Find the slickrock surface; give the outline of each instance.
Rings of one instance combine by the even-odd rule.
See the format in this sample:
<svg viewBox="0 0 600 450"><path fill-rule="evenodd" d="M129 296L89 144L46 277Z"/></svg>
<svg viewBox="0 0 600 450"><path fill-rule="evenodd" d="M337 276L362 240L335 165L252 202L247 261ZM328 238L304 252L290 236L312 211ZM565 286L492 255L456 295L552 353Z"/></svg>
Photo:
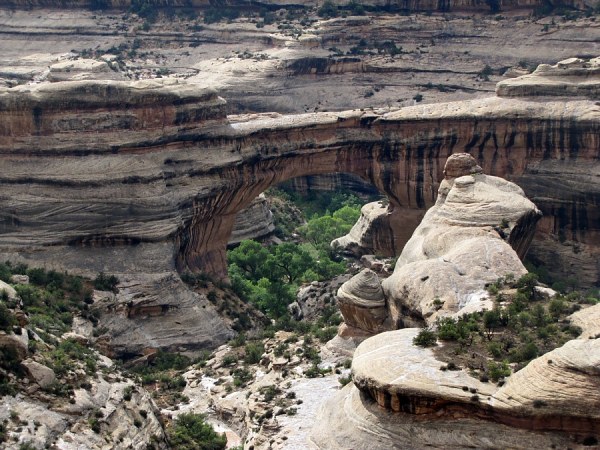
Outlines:
<svg viewBox="0 0 600 450"><path fill-rule="evenodd" d="M595 305L591 307L583 309L571 315L569 318L572 324L581 328L582 332L580 338L584 339L589 338L596 338L600 337L600 305Z"/></svg>
<svg viewBox="0 0 600 450"><path fill-rule="evenodd" d="M464 371L439 370L443 363L435 358L432 350L414 346L411 341L419 329L404 329L380 334L361 343L355 352L352 368L354 382L325 404L319 413L312 435L313 442L321 449L371 448L375 449L404 448L521 448L580 447L584 437L598 435L600 423L598 415L600 372L600 341L596 339L577 339L533 361L523 369L510 377L503 387L480 382Z"/></svg>
<svg viewBox="0 0 600 450"><path fill-rule="evenodd" d="M397 412L403 412L417 415L434 413L450 402L463 402L468 404L473 394L469 389L475 389L483 402L497 390L494 384L481 382L462 370L454 371L443 371L439 368L445 364L436 358L432 349L426 349L413 345L412 340L420 331L416 327L400 330L381 333L364 341L355 351L352 366L352 377L355 386L364 391L368 391L381 407ZM468 389L462 389L466 385Z"/></svg>
<svg viewBox="0 0 600 450"><path fill-rule="evenodd" d="M540 212L517 185L497 177L485 175L472 156L463 153L452 155L447 161L445 168L445 177L440 186L436 205L429 209L399 257L393 274L382 283L392 322L398 327L402 327L404 315L419 318L430 322L440 315L459 312L462 308L477 300L477 294L484 293L486 285L510 273L517 277L527 273L515 250L524 255L533 236ZM439 300L440 305L434 304L434 300Z"/></svg>
<svg viewBox="0 0 600 450"><path fill-rule="evenodd" d="M497 95L503 97L546 96L564 96L573 97L582 96L590 98L600 98L600 58L595 58L588 61L578 58L569 58L554 65L542 64L531 74L499 82L496 91Z"/></svg>
<svg viewBox="0 0 600 450"><path fill-rule="evenodd" d="M510 448L528 450L534 448L566 448L575 444L569 438L549 433L533 432L490 422L470 418L438 417L420 417L409 414L401 414L385 411L350 383L334 397L325 403L317 416L316 423L311 435L311 440L316 448L324 450L347 450L367 448L371 450L390 450L434 448L441 449L459 449L470 448L501 449Z"/></svg>
<svg viewBox="0 0 600 450"><path fill-rule="evenodd" d="M489 403L499 416L504 415L500 420L522 427L548 429L579 433L600 433L600 339L590 339L580 338L568 342L564 345L530 362L526 367L509 377L507 383L492 396Z"/></svg>

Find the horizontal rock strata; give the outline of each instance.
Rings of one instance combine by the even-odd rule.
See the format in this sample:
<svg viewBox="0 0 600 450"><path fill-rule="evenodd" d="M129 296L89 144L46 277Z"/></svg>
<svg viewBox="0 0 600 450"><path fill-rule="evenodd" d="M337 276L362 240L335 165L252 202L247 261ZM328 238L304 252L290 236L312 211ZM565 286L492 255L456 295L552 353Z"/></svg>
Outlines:
<svg viewBox="0 0 600 450"><path fill-rule="evenodd" d="M560 62L555 65L542 64L530 75L526 75L499 82L496 91L497 95L503 97L546 96L558 96L600 98L600 57L587 61L577 58L571 58Z"/></svg>
<svg viewBox="0 0 600 450"><path fill-rule="evenodd" d="M412 341L418 329L406 329L380 334L363 342L355 351L352 368L354 381L321 408L311 438L319 449L371 448L375 449L460 448L524 448L579 447L584 439L598 434L598 360L600 347L598 340L577 339L537 359L509 378L507 383L501 387L478 381L462 371L440 371L442 362L436 359L432 350L413 346Z"/></svg>
<svg viewBox="0 0 600 450"><path fill-rule="evenodd" d="M5 89L0 94L6 120L0 129L0 155L4 167L0 245L109 245L169 240L176 245L178 267L223 274L224 250L235 216L269 185L307 173L349 172L359 174L388 196L395 208L422 208L433 203L444 160L451 152L465 148L474 152L485 171L557 186L572 173L573 163L595 167L597 152L598 107L587 101L538 103L493 98L472 102L407 108L386 114L356 111L273 117L256 116L240 122L223 117L222 101L211 92L198 92L190 85L152 82L125 84L70 82L41 87ZM594 184L585 195L571 204L585 212L586 233L592 235L599 220L594 212ZM541 166L551 163L565 172L540 179ZM548 154L545 141L556 138L556 147ZM95 110L92 99L103 94L111 98L99 102ZM117 113L119 102L131 105L131 109ZM405 242L393 240L391 247L398 251ZM71 99L59 109L59 98ZM561 159L568 146L569 159ZM551 198L544 206L556 205Z"/></svg>
<svg viewBox="0 0 600 450"><path fill-rule="evenodd" d="M398 254L421 214L419 210L434 203L444 163L450 154L463 150L471 152L485 171L517 179L547 215L542 228L548 237L562 229L586 248L577 255L586 256L597 246L600 195L593 174L598 164L599 108L589 100L543 102L495 98L435 105L421 105L389 112L368 110L290 115L267 114L226 116L224 101L214 92L183 81L165 79L139 82L75 81L1 89L0 171L0 248L8 258L56 269L79 269L83 260L89 276L101 271L120 274L155 273L158 280L174 270L204 271L223 277L226 272L225 250L237 215L269 186L303 175L342 172L356 174L389 197L388 218L394 230L405 230L375 241ZM199 334L223 339L229 334L225 326ZM165 305L176 305L180 300L167 289ZM150 338L142 331L136 349ZM598 276L592 265L585 282Z"/></svg>

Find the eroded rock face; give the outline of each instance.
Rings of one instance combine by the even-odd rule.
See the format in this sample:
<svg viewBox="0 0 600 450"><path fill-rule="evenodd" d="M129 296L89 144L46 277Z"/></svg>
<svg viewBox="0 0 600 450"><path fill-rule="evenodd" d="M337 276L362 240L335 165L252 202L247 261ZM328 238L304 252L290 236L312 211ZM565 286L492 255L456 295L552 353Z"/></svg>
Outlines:
<svg viewBox="0 0 600 450"><path fill-rule="evenodd" d="M372 253L375 249L384 256L393 256L394 252L394 234L390 226L390 222L389 218L390 212L387 207L380 202L373 202L365 205L361 208L361 214L359 219L349 232L348 234L332 241L331 246L342 250L343 252L359 256Z"/></svg>
<svg viewBox="0 0 600 450"><path fill-rule="evenodd" d="M11 413L16 414L25 426L11 427L8 432L21 443L28 443L38 448L44 448L51 445L57 448L80 448L99 449L108 447L113 448L144 448L148 445L154 445L160 449L168 448L164 429L158 417L159 412L149 393L128 383L120 381L116 376L110 374L108 380L101 375L98 379L90 379L90 390L80 389L75 390L74 402L61 405L52 405L20 394L15 397L5 396L0 399L0 419L8 420ZM129 401L124 398L125 389L132 389Z"/></svg>
<svg viewBox="0 0 600 450"><path fill-rule="evenodd" d="M235 224L230 238L228 244L235 244L247 239L254 239L268 235L274 231L275 227L273 220L273 215L269 208L269 204L263 193L253 200L251 204L244 210L239 212L236 218Z"/></svg>
<svg viewBox="0 0 600 450"><path fill-rule="evenodd" d="M28 376L32 381L36 383L42 388L46 388L56 381L56 377L54 372L51 368L32 360L28 359L21 362L21 364L25 370Z"/></svg>
<svg viewBox="0 0 600 450"><path fill-rule="evenodd" d="M520 427L549 429L582 434L589 433L600 434L600 411L597 407L600 403L600 339L582 338L569 341L564 345L530 362L526 367L509 377L507 383L496 391L490 400L491 407L498 412L504 422Z"/></svg>
<svg viewBox="0 0 600 450"><path fill-rule="evenodd" d="M541 214L518 186L500 178L484 175L472 156L465 154L456 154L449 157L444 171L446 175L440 186L437 202L427 213L400 255L393 274L382 283L392 322L398 327L402 326L406 316L431 322L438 316L458 312L471 303L485 298L485 286L510 273L517 277L527 273L515 249L523 256L533 236L535 225Z"/></svg>
<svg viewBox="0 0 600 450"><path fill-rule="evenodd" d="M434 203L445 159L459 149L479 150L477 162L486 172L507 174L525 183L551 212L542 229L548 234L574 226L571 238L587 242L576 257L591 258L600 221L595 193L598 187L592 175L598 162L599 107L588 100L544 102L494 98L434 105L421 105L393 111L352 111L281 116L277 114L225 117L224 103L213 90L200 89L194 84L173 80L135 82L82 81L24 86L0 90L3 120L0 129L0 158L2 162L0 205L0 247L5 257L30 264L81 272L84 259L85 275L95 276L99 271L126 275L149 274L158 279L176 271L206 271L222 277L226 274L225 250L237 214L269 186L301 175L338 172L356 173L389 197L387 220L396 232L382 241L388 250L398 253L422 213L418 210ZM178 299L167 290L168 302L160 300L175 317ZM569 201L577 213L552 215L552 207L562 208ZM595 265L578 264L589 278L595 279ZM200 335L228 336L226 326L218 333L208 329ZM209 323L199 308L196 323ZM571 195L582 191L581 180L586 180L585 195ZM142 331L139 337L152 340Z"/></svg>
<svg viewBox="0 0 600 450"><path fill-rule="evenodd" d="M480 164L487 171L523 174L528 158L521 153L532 144L531 163L541 156L560 159L560 153L546 155L544 141L530 140L531 126L553 136L564 133L566 146L574 136L566 130L577 129L578 160L590 167L596 157L597 107L591 102L534 103L490 98L473 102L411 107L385 114L361 111L308 114L293 116L257 116L226 120L222 102L214 92L195 89L193 85L171 80L133 83L81 81L5 89L1 94L6 119L0 129L0 150L3 155L2 181L8 196L3 201L0 243L4 248L47 245L109 246L168 242L172 247L178 269L202 270L225 275L225 245L230 236L236 214L245 207L268 186L307 173L347 172L361 175L390 198L389 223L405 223L408 235L416 218L406 214L406 208L421 208L434 203L436 182L442 171L443 164L452 149L484 145ZM389 250L398 251L404 243L402 234L381 240ZM497 156L487 161L484 150L494 142L506 142ZM587 231L597 222L591 207L587 206ZM430 146L431 158L423 158L426 149L414 153L413 149ZM45 155L44 164L38 164L41 153ZM61 214L52 213L61 204ZM59 103L69 97L68 105Z"/></svg>

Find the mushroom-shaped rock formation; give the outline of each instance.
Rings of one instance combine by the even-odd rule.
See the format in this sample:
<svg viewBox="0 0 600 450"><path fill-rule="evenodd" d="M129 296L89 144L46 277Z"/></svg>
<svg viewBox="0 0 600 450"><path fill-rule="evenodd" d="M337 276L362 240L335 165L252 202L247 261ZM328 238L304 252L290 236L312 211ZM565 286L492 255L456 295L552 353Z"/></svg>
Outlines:
<svg viewBox="0 0 600 450"><path fill-rule="evenodd" d="M522 190L516 185L503 179L483 174L473 157L465 153L452 155L448 160L445 169L445 179L441 182L437 202L427 213L402 251L392 275L381 283L388 303L390 318L396 329L411 324L414 319L432 322L439 315L453 314L468 306L470 311L483 308L482 300L486 299L485 286L510 273L517 277L527 273L518 256L524 255L533 236L535 225L541 214L534 204L526 198ZM473 302L480 302L480 308Z"/></svg>
<svg viewBox="0 0 600 450"><path fill-rule="evenodd" d="M383 324L387 316L387 312L383 293L380 282L375 272L369 269L364 269L358 274L343 284L339 289L337 293L338 303L346 325L374 334L383 331Z"/></svg>

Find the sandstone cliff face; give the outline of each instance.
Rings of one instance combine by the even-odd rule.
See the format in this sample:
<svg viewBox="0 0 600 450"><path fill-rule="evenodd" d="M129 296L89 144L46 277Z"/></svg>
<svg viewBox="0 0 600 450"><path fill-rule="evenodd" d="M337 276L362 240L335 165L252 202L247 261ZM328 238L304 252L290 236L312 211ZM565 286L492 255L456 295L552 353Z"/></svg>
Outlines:
<svg viewBox="0 0 600 450"><path fill-rule="evenodd" d="M174 240L178 267L223 274L225 242L229 239L235 215L268 186L305 173L355 172L388 195L392 207L390 220L401 220L404 208L422 208L433 204L445 157L460 148L473 152L486 171L524 179L525 188L535 182L556 187L556 191L565 191L560 182L572 177L572 167L595 168L597 153L598 108L589 101L533 103L516 100L487 99L475 102L407 108L386 114L359 112L310 114L286 117L259 117L241 122L228 122L223 118L222 103L212 92L198 94L191 86L153 83L117 84L112 96L112 83L71 82L58 86L5 90L2 94L6 117L0 138L4 167L2 181L7 186L2 221L2 240L6 245L49 244L105 245ZM571 207L584 209L573 237L582 241L597 230L594 194L587 193ZM559 180L538 175L544 165L565 169ZM101 110L116 108L117 101L132 105L129 111L108 115ZM556 227L569 228L569 217L550 216ZM102 94L114 99L102 101L94 110L92 98ZM58 113L59 98L74 98ZM404 242L395 238L390 247L398 251ZM556 151L547 151L547 139L555 140ZM571 148L568 159L562 159L567 148ZM552 208L553 200L541 205ZM131 223L132 214L141 219ZM45 164L35 163L42 156Z"/></svg>
<svg viewBox="0 0 600 450"><path fill-rule="evenodd" d="M251 204L246 209L239 212L236 218L233 230L228 242L229 245L238 243L246 239L253 239L266 236L273 232L275 228L273 220L273 215L269 208L269 203L264 195L262 194L253 200Z"/></svg>
<svg viewBox="0 0 600 450"><path fill-rule="evenodd" d="M365 6L385 8L389 10L432 11L477 10L490 11L489 3L477 0L447 0L443 1L433 0L396 0L392 2L381 0L370 0L363 2ZM48 7L55 7L105 9L109 8L128 9L132 4L131 0L71 0L67 1L49 0L29 0L25 2L21 0L2 0L0 6L15 8ZM153 0L150 4L154 7L208 7L212 4L207 0ZM272 7L277 6L281 7L290 6L316 7L320 4L315 0L302 1L294 0L261 0L258 4ZM501 5L506 9L539 7L542 3L538 0L504 0ZM580 1L572 0L567 5L578 7L584 7L585 3ZM247 6L241 1L231 1L232 5L240 7ZM333 2L340 6L346 6L348 2L340 1Z"/></svg>
<svg viewBox="0 0 600 450"><path fill-rule="evenodd" d="M555 65L542 64L530 75L526 75L502 81L498 84L496 92L499 97L545 96L565 96L574 97L581 96L591 98L600 98L600 58L595 58L588 61L578 58L571 58L560 62Z"/></svg>

